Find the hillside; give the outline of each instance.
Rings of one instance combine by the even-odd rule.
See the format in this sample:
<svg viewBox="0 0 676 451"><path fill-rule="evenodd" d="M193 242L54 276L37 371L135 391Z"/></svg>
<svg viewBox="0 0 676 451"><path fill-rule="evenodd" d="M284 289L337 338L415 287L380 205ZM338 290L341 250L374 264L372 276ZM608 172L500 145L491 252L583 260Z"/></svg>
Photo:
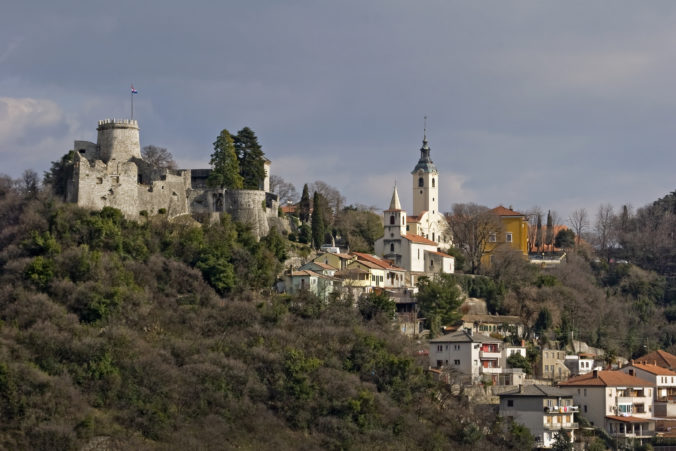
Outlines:
<svg viewBox="0 0 676 451"><path fill-rule="evenodd" d="M499 421L492 412L479 411L430 378L414 357L416 348L379 316L367 322L346 300L325 305L312 296L284 297L267 293L285 253L285 241L273 233L258 244L243 226L225 220L209 227L167 222L161 216L140 224L127 221L113 208L94 213L59 203L38 190L18 189L0 178L0 448L7 449L203 449L407 449L520 448L529 442L529 434L519 427Z"/></svg>

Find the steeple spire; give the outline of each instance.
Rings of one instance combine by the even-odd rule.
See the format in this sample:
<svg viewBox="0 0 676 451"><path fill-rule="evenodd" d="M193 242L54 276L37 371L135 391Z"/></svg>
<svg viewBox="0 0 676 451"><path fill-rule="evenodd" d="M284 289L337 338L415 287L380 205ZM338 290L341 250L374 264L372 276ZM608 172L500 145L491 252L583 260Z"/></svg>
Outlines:
<svg viewBox="0 0 676 451"><path fill-rule="evenodd" d="M401 210L401 205L398 194L396 183L395 184L391 201L389 208L389 210Z"/></svg>

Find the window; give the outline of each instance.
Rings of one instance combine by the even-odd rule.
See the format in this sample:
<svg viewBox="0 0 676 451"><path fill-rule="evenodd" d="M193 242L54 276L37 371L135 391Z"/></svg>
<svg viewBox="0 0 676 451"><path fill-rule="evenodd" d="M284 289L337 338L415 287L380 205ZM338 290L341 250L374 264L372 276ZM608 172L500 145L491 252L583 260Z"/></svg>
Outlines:
<svg viewBox="0 0 676 451"><path fill-rule="evenodd" d="M489 238L489 242L495 242L497 241L496 237L496 233L490 233Z"/></svg>
<svg viewBox="0 0 676 451"><path fill-rule="evenodd" d="M394 252L394 243L391 243L390 246L390 252Z"/></svg>
<svg viewBox="0 0 676 451"><path fill-rule="evenodd" d="M454 344L454 350L460 350L460 345L456 344L455 346Z"/></svg>
<svg viewBox="0 0 676 451"><path fill-rule="evenodd" d="M437 348L437 352L442 352L443 350L443 345L438 345Z"/></svg>
<svg viewBox="0 0 676 451"><path fill-rule="evenodd" d="M514 405L514 401L512 399L508 399L507 402L507 406L509 407L513 407Z"/></svg>
<svg viewBox="0 0 676 451"><path fill-rule="evenodd" d="M588 410L587 408L587 404L586 406L585 404L583 409L586 414Z"/></svg>
<svg viewBox="0 0 676 451"><path fill-rule="evenodd" d="M393 225L394 225L395 221L395 219L394 215L391 215L390 218L390 224Z"/></svg>
<svg viewBox="0 0 676 451"><path fill-rule="evenodd" d="M419 177L418 184L419 187L424 187L424 179L421 177Z"/></svg>
<svg viewBox="0 0 676 451"><path fill-rule="evenodd" d="M435 180L436 179L432 178L432 187L435 187Z"/></svg>
<svg viewBox="0 0 676 451"><path fill-rule="evenodd" d="M513 234L511 232L507 232L506 235L506 242L511 243L513 240Z"/></svg>
<svg viewBox="0 0 676 451"><path fill-rule="evenodd" d="M584 390L584 395L586 398L587 394L587 389L586 388L582 389Z"/></svg>
<svg viewBox="0 0 676 451"><path fill-rule="evenodd" d="M456 365L460 365L460 360L456 360L458 359L454 360L454 364Z"/></svg>
<svg viewBox="0 0 676 451"><path fill-rule="evenodd" d="M631 404L620 404L619 403L618 408L619 413L631 413L632 409L631 408Z"/></svg>

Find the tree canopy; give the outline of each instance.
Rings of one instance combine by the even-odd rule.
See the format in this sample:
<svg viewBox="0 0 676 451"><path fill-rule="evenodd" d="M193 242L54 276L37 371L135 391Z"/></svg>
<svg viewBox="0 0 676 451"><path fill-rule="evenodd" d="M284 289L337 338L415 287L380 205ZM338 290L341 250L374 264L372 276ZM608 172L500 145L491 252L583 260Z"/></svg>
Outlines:
<svg viewBox="0 0 676 451"><path fill-rule="evenodd" d="M212 170L208 178L207 183L211 186L227 189L239 189L243 188L243 179L240 173L240 168L232 136L227 129L223 129L214 143L214 152L212 153L210 162Z"/></svg>
<svg viewBox="0 0 676 451"><path fill-rule="evenodd" d="M234 145L239 162L240 172L243 182L243 188L254 190L262 189L265 176L264 164L265 158L262 149L254 132L248 127L243 127L234 138Z"/></svg>

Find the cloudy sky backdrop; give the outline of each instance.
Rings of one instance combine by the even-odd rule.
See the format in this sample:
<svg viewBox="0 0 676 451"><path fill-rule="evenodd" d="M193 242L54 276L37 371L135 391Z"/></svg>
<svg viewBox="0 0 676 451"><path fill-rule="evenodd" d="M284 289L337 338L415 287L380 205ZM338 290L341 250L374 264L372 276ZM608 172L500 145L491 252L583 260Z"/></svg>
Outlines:
<svg viewBox="0 0 676 451"><path fill-rule="evenodd" d="M493 207L499 204L525 210L535 206L556 210L564 218L576 207L594 211L600 203L644 205L676 189L676 93L676 1L395 1L153 1L28 1L3 3L0 16L0 172L17 178L27 167L42 173L79 139L95 140L98 119L129 117L129 88L132 81L140 93L135 97L135 117L140 123L142 144L168 147L181 167L207 167L213 141L223 127L234 133L245 125L255 130L276 174L302 188L302 183L322 180L339 189L349 202L387 208L395 179L405 208L411 210L411 171L419 156L425 114L433 160L441 173L440 209L447 212L455 202L475 202Z"/></svg>

